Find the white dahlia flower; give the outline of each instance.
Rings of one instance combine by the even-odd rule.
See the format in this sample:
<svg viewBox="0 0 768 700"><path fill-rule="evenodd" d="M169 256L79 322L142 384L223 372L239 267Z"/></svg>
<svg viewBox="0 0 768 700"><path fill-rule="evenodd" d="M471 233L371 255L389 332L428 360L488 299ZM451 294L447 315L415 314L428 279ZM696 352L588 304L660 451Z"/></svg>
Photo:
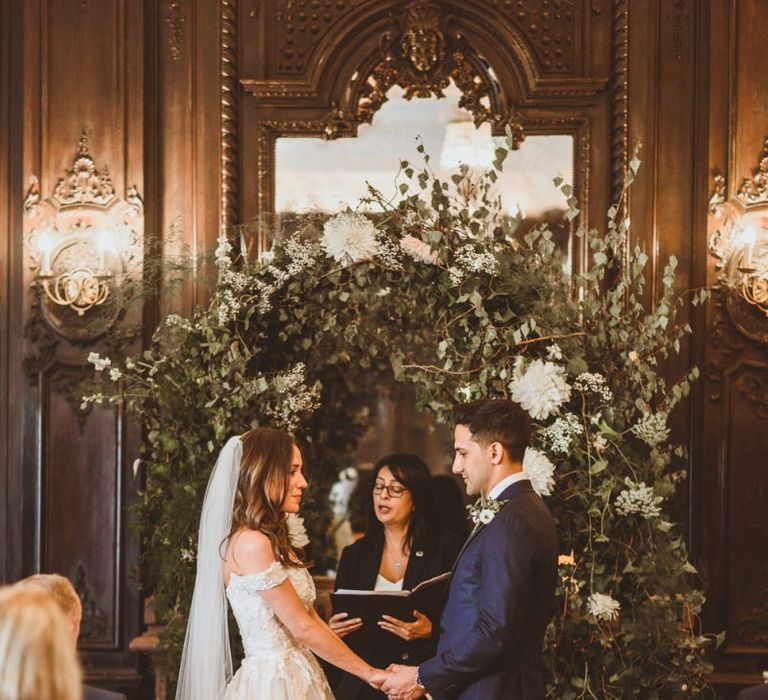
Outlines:
<svg viewBox="0 0 768 700"><path fill-rule="evenodd" d="M377 230L372 222L362 215L351 213L341 213L326 221L323 229L322 244L328 256L341 263L348 263L373 257L378 249L378 243L376 239Z"/></svg>
<svg viewBox="0 0 768 700"><path fill-rule="evenodd" d="M523 470L530 480L534 489L540 496L551 495L555 483L553 475L554 475L555 467L545 454L531 447L527 447L524 455L523 464Z"/></svg>
<svg viewBox="0 0 768 700"><path fill-rule="evenodd" d="M597 619L607 621L618 619L620 607L620 603L614 599L609 595L598 593L593 593L589 599L589 612Z"/></svg>
<svg viewBox="0 0 768 700"><path fill-rule="evenodd" d="M513 400L521 405L530 415L534 420L543 420L558 410L561 405L569 400L571 395L571 389L566 380L566 374L564 369L552 363L537 359L531 363L522 375L514 379L509 385Z"/></svg>

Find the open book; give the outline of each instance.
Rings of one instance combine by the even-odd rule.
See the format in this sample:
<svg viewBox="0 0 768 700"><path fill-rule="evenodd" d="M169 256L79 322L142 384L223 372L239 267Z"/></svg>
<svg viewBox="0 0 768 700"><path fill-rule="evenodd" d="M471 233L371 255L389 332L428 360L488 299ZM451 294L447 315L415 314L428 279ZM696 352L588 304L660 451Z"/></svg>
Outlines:
<svg viewBox="0 0 768 700"><path fill-rule="evenodd" d="M349 618L361 618L364 626L358 631L349 635L345 640L352 642L355 637L367 644L386 647L403 642L394 635L378 627L377 623L385 614L407 622L414 622L413 609L417 610L429 617L433 624L433 629L437 629L439 618L447 597L448 583L452 572L446 572L422 582L411 590L383 591L340 589L330 595L334 613L347 612Z"/></svg>

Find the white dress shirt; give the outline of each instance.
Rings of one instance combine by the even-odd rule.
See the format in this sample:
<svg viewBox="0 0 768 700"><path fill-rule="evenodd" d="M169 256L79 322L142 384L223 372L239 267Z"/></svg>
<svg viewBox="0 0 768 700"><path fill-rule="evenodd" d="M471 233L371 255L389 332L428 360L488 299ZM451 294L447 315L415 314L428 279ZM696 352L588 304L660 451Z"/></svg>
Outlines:
<svg viewBox="0 0 768 700"><path fill-rule="evenodd" d="M509 486L520 481L529 480L529 478L525 472L519 471L506 477L499 482L493 487L488 495L489 498L495 499Z"/></svg>

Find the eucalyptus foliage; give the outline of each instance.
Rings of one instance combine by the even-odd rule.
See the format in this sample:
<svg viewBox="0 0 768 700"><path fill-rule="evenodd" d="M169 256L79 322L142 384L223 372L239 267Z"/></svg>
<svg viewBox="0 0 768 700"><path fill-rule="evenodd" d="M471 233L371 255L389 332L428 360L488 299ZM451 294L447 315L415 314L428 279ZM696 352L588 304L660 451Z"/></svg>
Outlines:
<svg viewBox="0 0 768 700"><path fill-rule="evenodd" d="M578 230L589 246L592 267L584 275L569 277L551 231L544 225L520 235L517 221L504 216L494 186L508 149L500 147L494 165L479 178L463 167L446 183L433 174L426 153L420 166L401 161L398 198L389 200L373 189L361 213L324 223L313 218L255 261L232 261L230 243L222 238L218 252L219 286L213 303L190 318L168 317L143 357L111 361L95 358L116 383L111 398L140 415L147 429L142 461L146 481L136 515L143 544L142 578L167 626L164 641L170 668L176 666L193 584L196 529L205 486L217 452L229 436L260 424L298 428L305 445L310 480L320 485L306 516L315 543L324 542L328 522L324 500L329 482L340 466L336 458L363 429L360 411L385 376L413 385L419 405L444 420L454 403L480 397L509 397L534 362L568 379L567 400L535 422L535 447L554 465L554 486L546 501L556 517L562 550L557 612L546 639L551 698L610 698L696 696L706 689L706 639L696 632L703 598L681 534L670 520L670 500L683 476L684 451L668 442L667 416L689 391L696 369L669 386L658 365L677 351L691 328L675 319L686 301L673 293L675 259L666 264L661 295L649 311L643 302L646 255L638 249L627 251L628 221L620 215L621 201L610 210L605 232ZM567 221L579 216L570 186L558 182L568 200ZM694 304L706 300L705 292L690 295ZM626 186L640 165L633 159ZM323 452L325 443L338 446L336 453Z"/></svg>

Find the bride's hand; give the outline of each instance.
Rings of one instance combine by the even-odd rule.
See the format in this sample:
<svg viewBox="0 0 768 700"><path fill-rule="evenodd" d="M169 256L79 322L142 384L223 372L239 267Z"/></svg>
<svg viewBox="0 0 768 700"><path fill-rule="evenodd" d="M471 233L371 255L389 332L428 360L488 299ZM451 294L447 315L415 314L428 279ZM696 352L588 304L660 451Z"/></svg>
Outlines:
<svg viewBox="0 0 768 700"><path fill-rule="evenodd" d="M354 618L347 620L343 619L348 616L348 613L342 612L334 615L328 620L328 624L332 631L340 638L342 638L351 633L360 629L363 623L361 618Z"/></svg>
<svg viewBox="0 0 768 700"><path fill-rule="evenodd" d="M369 675L365 680L369 685L377 690L380 690L382 685L386 680L390 676L390 672L379 669L373 668Z"/></svg>

